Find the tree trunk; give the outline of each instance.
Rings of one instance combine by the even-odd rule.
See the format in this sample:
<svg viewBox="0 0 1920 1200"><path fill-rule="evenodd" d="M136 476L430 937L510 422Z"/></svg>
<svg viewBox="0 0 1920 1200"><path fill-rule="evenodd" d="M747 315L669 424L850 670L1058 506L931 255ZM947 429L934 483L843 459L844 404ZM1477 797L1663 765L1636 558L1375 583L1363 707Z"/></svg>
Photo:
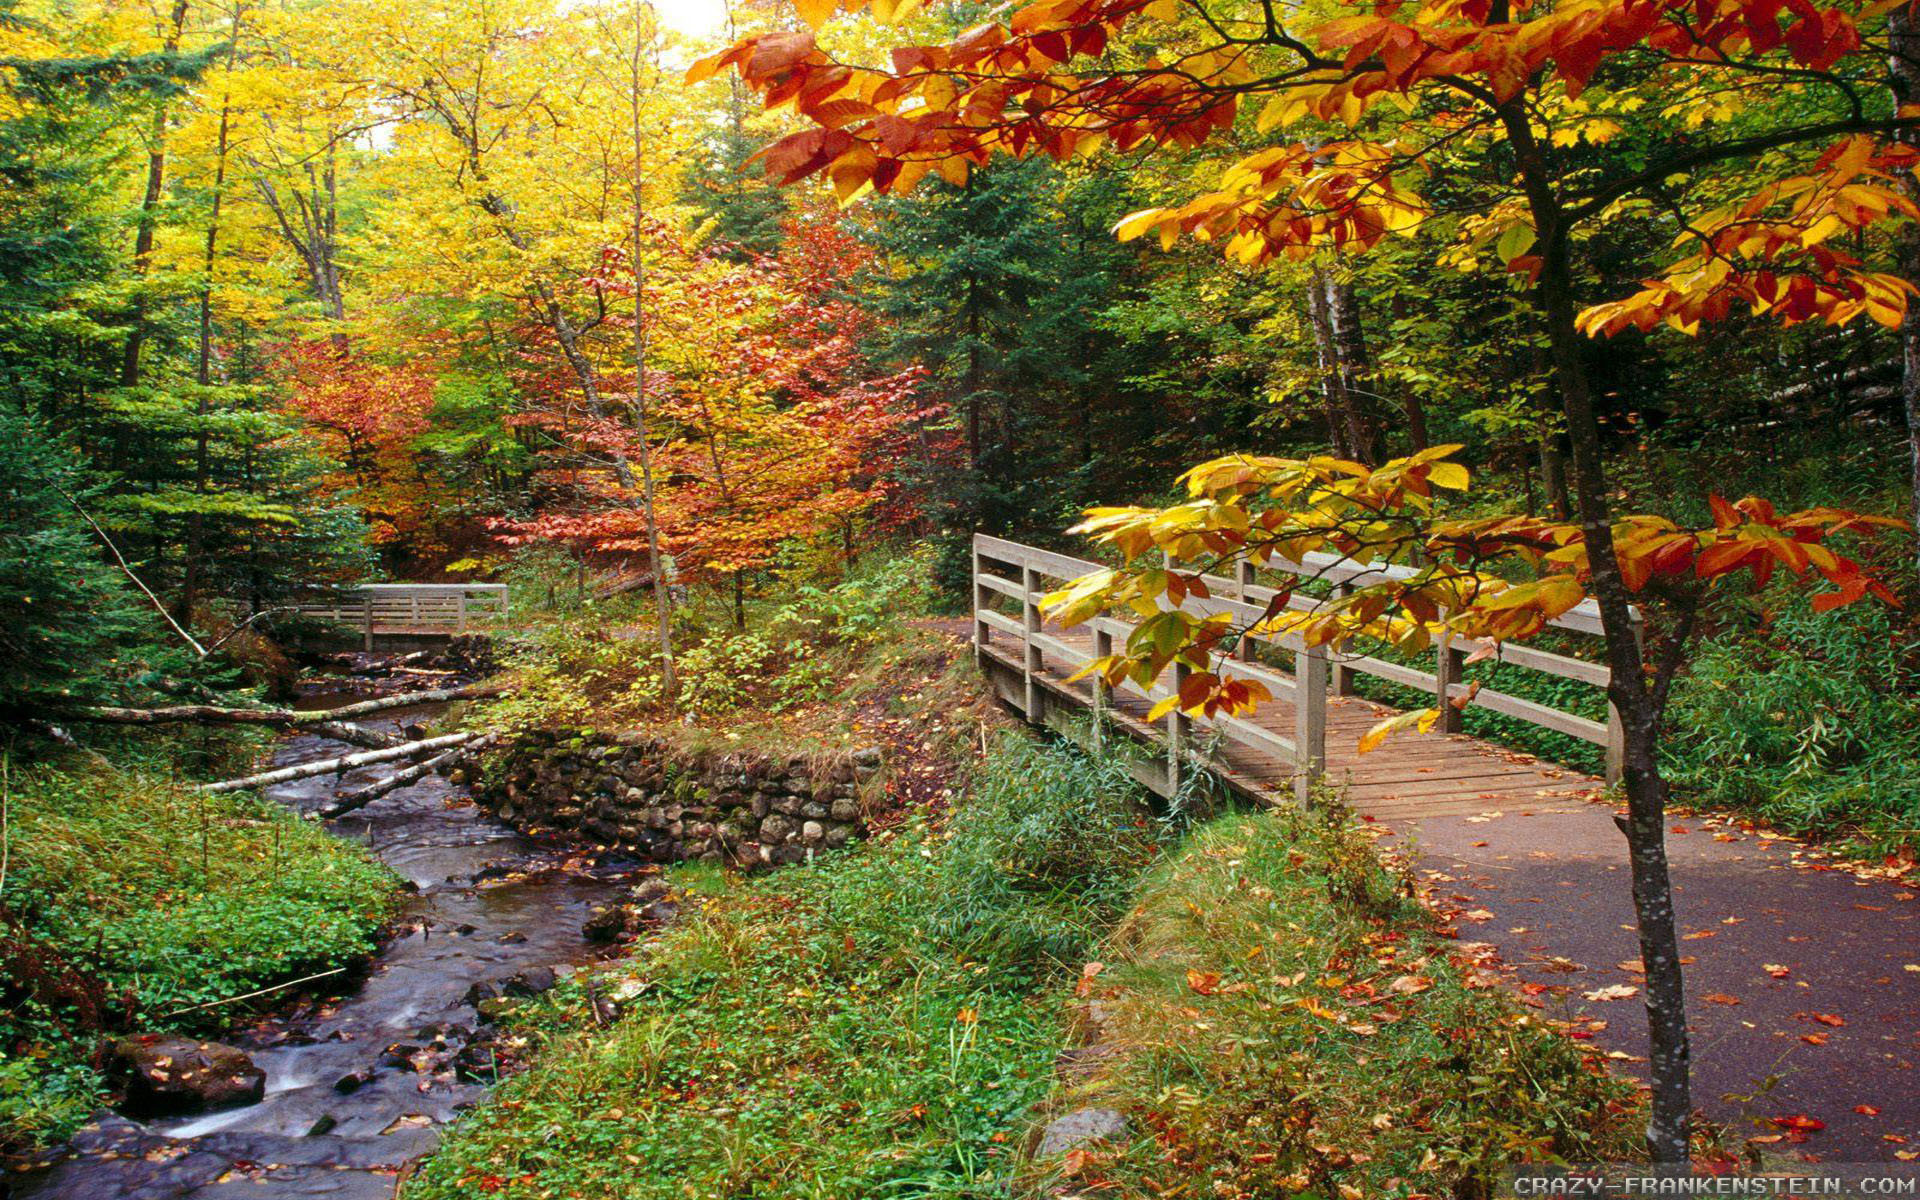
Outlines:
<svg viewBox="0 0 1920 1200"><path fill-rule="evenodd" d="M1525 189L1544 261L1535 293L1549 334L1550 363L1566 418L1573 461L1572 490L1589 557L1591 590L1600 610L1610 682L1607 695L1620 713L1624 737L1623 776L1629 812L1619 823L1628 843L1648 1021L1651 1106L1646 1142L1653 1163L1671 1166L1688 1162L1691 1109L1688 1035L1665 835L1666 786L1657 761L1660 712L1646 681L1638 626L1614 549L1600 427L1595 413L1577 328L1568 232L1558 200L1552 193L1546 160L1522 105L1510 101L1499 110Z"/></svg>
<svg viewBox="0 0 1920 1200"><path fill-rule="evenodd" d="M1379 462L1378 430L1369 399L1373 371L1362 325L1359 305L1351 284L1329 273L1325 278L1329 323L1345 404L1342 412L1348 428L1348 439L1355 458L1370 465Z"/></svg>
<svg viewBox="0 0 1920 1200"><path fill-rule="evenodd" d="M1335 343L1322 272L1316 269L1309 279L1308 296L1308 316L1314 335L1322 401L1332 452L1339 458L1353 458L1354 451L1348 440L1348 427L1344 416L1345 400L1341 373L1338 368L1338 351Z"/></svg>
<svg viewBox="0 0 1920 1200"><path fill-rule="evenodd" d="M425 739L389 748L371 750L327 760L299 764L240 778L198 785L198 790L210 793L219 793L253 789L326 774L342 774L359 767L408 758L413 758L470 742L480 735L462 732Z"/></svg>
<svg viewBox="0 0 1920 1200"><path fill-rule="evenodd" d="M196 399L197 418L194 489L197 495L205 495L210 485L209 389L211 385L212 293L230 138L231 107L229 94L222 97L217 137L215 173L202 258L203 277L198 302L196 380L199 389ZM205 513L196 510L189 514L181 588L176 619L184 625L190 623L203 581L205 554ZM239 40L243 5L236 2L230 31L226 68L230 81Z"/></svg>
<svg viewBox="0 0 1920 1200"><path fill-rule="evenodd" d="M1900 388L1906 421L1909 455L1909 507L1916 534L1915 551L1920 555L1920 304L1909 303L1899 331L1902 359ZM1901 4L1888 13L1889 56L1889 84L1897 107L1920 102L1920 21L1909 6ZM1897 272L1908 282L1920 284L1920 223L1902 222L1896 234ZM1909 172L1898 172L1899 183L1910 199L1920 201L1920 185ZM1920 147L1920 133L1905 128L1895 136L1904 145Z"/></svg>
<svg viewBox="0 0 1920 1200"><path fill-rule="evenodd" d="M1550 429L1543 429L1539 436L1539 454L1542 483L1553 516L1559 520L1570 520L1573 514L1572 500L1568 488L1565 459L1558 435Z"/></svg>
<svg viewBox="0 0 1920 1200"><path fill-rule="evenodd" d="M633 10L635 42L631 61L630 116L634 159L632 188L633 288L633 317L632 346L634 381L631 406L639 443L643 508L662 671L662 695L670 701L677 691L672 634L670 591L662 567L661 545L658 527L646 392L645 276L644 251L645 204L643 175L644 155L641 96L646 35L644 16L650 6L643 0L636 0Z"/></svg>
<svg viewBox="0 0 1920 1200"><path fill-rule="evenodd" d="M1335 454L1345 458L1372 464L1377 455L1374 432L1366 414L1361 392L1368 369L1364 339L1359 324L1358 307L1350 286L1335 278L1330 272L1316 269L1309 280L1309 317L1314 331L1324 407Z"/></svg>
<svg viewBox="0 0 1920 1200"><path fill-rule="evenodd" d="M157 225L157 210L164 188L168 107L158 102L150 125L145 184L136 231L132 268L137 287L144 282L155 240ZM131 388L139 382L141 357L146 333L146 302L143 294L135 293L131 323L123 350L120 384ZM162 41L168 55L176 52L183 34L188 10L188 0L176 0L170 15L171 31Z"/></svg>

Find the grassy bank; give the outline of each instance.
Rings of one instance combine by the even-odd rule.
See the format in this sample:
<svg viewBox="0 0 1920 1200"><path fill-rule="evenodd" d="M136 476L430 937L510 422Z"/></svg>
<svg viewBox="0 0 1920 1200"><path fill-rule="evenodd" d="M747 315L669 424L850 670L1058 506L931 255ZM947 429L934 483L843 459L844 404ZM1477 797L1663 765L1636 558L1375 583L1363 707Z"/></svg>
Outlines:
<svg viewBox="0 0 1920 1200"><path fill-rule="evenodd" d="M1472 986L1362 843L1277 816L1227 818L1176 843L1117 765L1009 735L980 764L944 835L921 828L754 881L683 869L688 914L630 962L570 983L517 1018L540 1047L535 1066L457 1128L406 1193L410 1199L593 1197L1003 1197L1053 1194L1062 1166L1027 1161L1038 1124L1082 1102L1116 1105L1130 1117L1138 1141L1070 1159L1077 1185L1155 1187L1202 1169L1249 1197L1275 1179L1436 1192L1484 1179L1489 1164L1521 1153L1594 1150L1611 1131L1617 1089L1595 1076L1562 1036L1527 1022L1502 994ZM1093 976L1125 1048L1096 1079L1056 1073L1064 1052L1086 1033L1078 982L1100 960L1111 964ZM1370 1008L1340 989L1365 985L1387 998ZM625 998L612 1022L592 996ZM1387 989L1401 975L1423 980L1417 991ZM1319 1157L1323 1141L1353 1152Z"/></svg>
<svg viewBox="0 0 1920 1200"><path fill-rule="evenodd" d="M1453 960L1454 951L1353 827L1291 812L1224 817L1198 830L1142 880L1132 911L1114 935L1080 1021L1094 1067L1055 1099L1055 1110L1094 1104L1120 1110L1141 1136L1135 1141L1036 1166L1038 1191L1070 1180L1086 1194L1264 1197L1305 1192L1322 1196L1485 1195L1501 1167L1519 1159L1603 1160L1634 1157L1626 1088L1587 1063L1577 1045L1520 1008L1501 986Z"/></svg>
<svg viewBox="0 0 1920 1200"><path fill-rule="evenodd" d="M219 1001L342 964L370 952L395 896L393 877L357 848L251 794L201 795L179 780L247 761L262 744L244 735L189 733L116 744L111 768L77 756L8 766L6 870L0 889L0 946L6 983L0 995L0 1143L15 1145L59 1138L97 1106L104 1092L90 1058L103 1033L124 1029L215 1031L246 1010Z"/></svg>
<svg viewBox="0 0 1920 1200"><path fill-rule="evenodd" d="M1045 1097L1066 1029L1056 993L1124 903L1130 881L1153 853L1157 832L1119 770L1010 738L992 755L944 838L917 831L754 881L682 870L675 882L691 893L690 914L656 945L595 986L636 995L619 1023L601 1029L578 982L531 1020L547 1043L540 1063L459 1128L406 1193L415 1200L492 1193L505 1197L864 1196L974 1196L1004 1192L1031 1109Z"/></svg>

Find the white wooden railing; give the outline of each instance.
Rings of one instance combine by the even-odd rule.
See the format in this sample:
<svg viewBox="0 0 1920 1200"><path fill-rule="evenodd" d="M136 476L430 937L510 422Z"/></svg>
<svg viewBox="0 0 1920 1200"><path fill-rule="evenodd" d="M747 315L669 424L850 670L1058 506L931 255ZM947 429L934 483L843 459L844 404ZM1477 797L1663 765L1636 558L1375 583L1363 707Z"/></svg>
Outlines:
<svg viewBox="0 0 1920 1200"><path fill-rule="evenodd" d="M1197 720L1222 738L1291 761L1303 796L1326 762L1326 695L1352 695L1355 674L1365 674L1430 694L1442 714L1439 729L1457 732L1461 715L1450 702L1466 695L1462 661L1482 644L1459 639L1436 650L1433 671L1362 655L1330 654L1291 635L1242 637L1236 656L1221 668L1229 675L1260 682L1277 698L1292 701L1296 714L1294 738L1287 738L1242 718L1195 719L1176 711L1165 719L1170 771L1176 772ZM973 541L973 612L975 645L984 648L997 630L1019 641L1028 715L1041 711L1039 672L1048 655L1076 670L1093 658L1111 654L1116 637L1123 642L1134 626L1114 617L1097 618L1086 625L1095 642L1092 655L1043 631L1039 600L1057 584L1102 568L1101 564L977 533ZM1608 782L1618 778L1622 739L1617 712L1601 722L1483 686L1474 696L1474 705L1605 747ZM1188 598L1182 608L1199 616L1226 612L1241 627L1263 617L1278 590L1255 583L1253 568L1242 562L1234 579L1205 574L1211 599ZM1606 666L1535 648L1504 643L1495 648L1493 660L1605 689L1611 676ZM1411 567L1356 564L1334 555L1311 554L1300 564L1273 563L1274 568L1325 581L1339 591L1379 579L1413 574ZM1551 622L1555 626L1584 636L1600 634L1598 610L1588 601ZM1296 666L1290 675L1252 660L1261 643L1291 652ZM1175 692L1188 670L1177 664L1169 681L1145 690L1127 682L1125 689L1155 703ZM1010 597L1023 613L1017 620L993 608L994 596ZM1091 703L1097 711L1109 703L1105 685L1096 678ZM1287 606L1308 611L1318 602L1310 596L1292 594Z"/></svg>
<svg viewBox="0 0 1920 1200"><path fill-rule="evenodd" d="M300 603L297 607L300 614L332 620L362 628L368 649L376 632L464 633L477 624L497 622L508 615L508 590L506 584L363 584L337 590L325 598Z"/></svg>

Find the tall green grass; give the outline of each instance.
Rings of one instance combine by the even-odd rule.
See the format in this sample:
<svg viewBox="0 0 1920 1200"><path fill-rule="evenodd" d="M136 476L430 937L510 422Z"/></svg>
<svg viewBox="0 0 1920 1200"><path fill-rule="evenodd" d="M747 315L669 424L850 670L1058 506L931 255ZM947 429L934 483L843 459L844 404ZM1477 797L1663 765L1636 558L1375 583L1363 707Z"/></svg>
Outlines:
<svg viewBox="0 0 1920 1200"><path fill-rule="evenodd" d="M1047 1095L1065 1032L1057 992L1120 910L1161 835L1124 772L1071 751L1009 738L996 746L946 836L923 830L750 881L692 869L678 874L692 913L625 968L639 994L617 1026L598 1029L577 981L530 1028L548 1042L541 1062L456 1130L406 1194L415 1200L473 1196L684 1197L968 1197L1004 1195L1030 1110ZM622 984L604 975L591 986L617 990Z"/></svg>
<svg viewBox="0 0 1920 1200"><path fill-rule="evenodd" d="M1869 602L1826 614L1811 613L1803 598L1775 590L1751 604L1746 618L1704 643L1677 689L1665 741L1667 771L1681 797L1751 812L1790 831L1856 841L1866 847L1888 850L1920 844L1920 651L1903 614Z"/></svg>
<svg viewBox="0 0 1920 1200"><path fill-rule="evenodd" d="M1497 983L1465 964L1354 827L1316 814L1277 812L1226 816L1200 829L1146 875L1127 918L1103 951L1106 969L1094 979L1092 1033L1108 1045L1095 1071L1056 1106L1111 1106L1127 1116L1138 1135L1131 1143L1096 1145L1064 1163L1037 1163L1030 1194L1054 1195L1067 1185L1088 1196L1486 1196L1504 1165L1521 1160L1604 1160L1632 1153L1632 1094Z"/></svg>

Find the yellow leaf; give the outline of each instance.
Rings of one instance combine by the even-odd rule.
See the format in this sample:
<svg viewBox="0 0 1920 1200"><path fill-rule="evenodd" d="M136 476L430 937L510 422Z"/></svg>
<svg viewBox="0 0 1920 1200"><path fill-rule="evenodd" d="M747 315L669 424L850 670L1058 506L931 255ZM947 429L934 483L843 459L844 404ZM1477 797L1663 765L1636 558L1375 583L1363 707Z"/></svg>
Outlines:
<svg viewBox="0 0 1920 1200"><path fill-rule="evenodd" d="M796 11L809 27L817 30L834 14L838 7L838 0L795 0Z"/></svg>

